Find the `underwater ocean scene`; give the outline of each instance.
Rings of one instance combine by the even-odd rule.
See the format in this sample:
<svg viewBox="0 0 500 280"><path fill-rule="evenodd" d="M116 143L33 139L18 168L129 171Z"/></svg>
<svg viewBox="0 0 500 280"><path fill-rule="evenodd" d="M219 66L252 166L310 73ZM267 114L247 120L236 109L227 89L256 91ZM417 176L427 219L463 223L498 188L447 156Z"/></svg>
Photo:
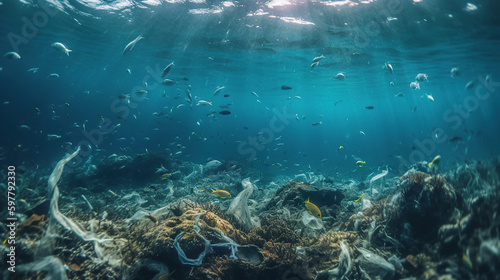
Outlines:
<svg viewBox="0 0 500 280"><path fill-rule="evenodd" d="M212 279L286 280L377 279L500 279L500 17L500 2L493 0L315 0L219 1L201 0L0 0L0 191L1 279Z"/></svg>

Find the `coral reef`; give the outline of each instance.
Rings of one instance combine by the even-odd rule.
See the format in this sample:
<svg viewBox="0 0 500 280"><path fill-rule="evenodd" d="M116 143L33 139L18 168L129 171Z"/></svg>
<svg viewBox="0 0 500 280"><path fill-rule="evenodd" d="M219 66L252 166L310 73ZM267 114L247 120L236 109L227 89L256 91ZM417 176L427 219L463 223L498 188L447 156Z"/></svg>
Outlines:
<svg viewBox="0 0 500 280"><path fill-rule="evenodd" d="M402 182L409 180L402 189L400 200L392 214L390 223L392 228L395 229L398 236L404 231L404 227L410 227L414 237L422 242L435 239L437 235L440 225L447 222L457 205L457 197L454 189L441 175L430 175L417 171L410 171L401 177Z"/></svg>
<svg viewBox="0 0 500 280"><path fill-rule="evenodd" d="M60 210L44 196L30 195L17 230L18 259L24 271L5 279L40 279L65 275L70 279L156 279L167 274L172 279L257 279L397 279L414 277L420 279L496 279L500 273L499 268L490 264L500 262L500 201L500 159L489 162L471 162L444 173L420 163L399 178L389 178L388 170L365 179L384 182L375 195L366 195L357 201L361 191L355 182L347 186L337 182L339 189L328 189L326 180L321 180L322 187L280 177L285 183L279 188L271 183L265 186L243 181L234 170L200 173L196 166L172 161L170 167L179 169L180 179L171 178L163 182L157 176L139 183L140 187L96 194L83 187L67 188L78 181L63 180ZM241 199L221 199L207 192L213 186L235 193L242 192ZM323 216L320 220L307 213L304 203L307 198L321 209ZM227 209L236 204L244 211L236 215ZM53 188L62 174L60 168L50 182ZM143 156L144 160L158 163L156 156ZM260 225L248 226L253 218L260 218ZM81 196L82 192L94 208L90 209ZM36 254L43 248L52 249L48 254ZM47 217L49 207L56 216L51 219ZM132 158L121 158L118 162L128 162ZM88 178L98 171L94 170L83 177ZM344 200L344 192L350 199Z"/></svg>
<svg viewBox="0 0 500 280"><path fill-rule="evenodd" d="M266 242L281 243L288 243L299 244L303 241L301 236L295 231L290 227L291 223L292 222L276 217L263 218L261 227L253 228L248 234L248 242L256 245L262 248Z"/></svg>

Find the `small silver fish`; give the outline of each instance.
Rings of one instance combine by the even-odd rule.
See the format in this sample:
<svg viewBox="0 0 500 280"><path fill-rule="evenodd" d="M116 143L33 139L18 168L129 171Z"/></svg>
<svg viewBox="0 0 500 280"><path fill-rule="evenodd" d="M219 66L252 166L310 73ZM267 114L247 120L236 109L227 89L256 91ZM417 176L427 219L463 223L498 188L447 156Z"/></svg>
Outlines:
<svg viewBox="0 0 500 280"><path fill-rule="evenodd" d="M346 78L346 77L343 73L339 73L335 75L335 79L340 80L345 80Z"/></svg>
<svg viewBox="0 0 500 280"><path fill-rule="evenodd" d="M61 137L60 135L52 134L47 134L47 137L49 141L52 140L61 138Z"/></svg>
<svg viewBox="0 0 500 280"><path fill-rule="evenodd" d="M170 71L173 65L174 66L175 66L174 62L171 62L170 64L165 67L162 73L161 77L164 78Z"/></svg>
<svg viewBox="0 0 500 280"><path fill-rule="evenodd" d="M192 103L192 96L189 90L190 89L186 89L186 94L190 103Z"/></svg>
<svg viewBox="0 0 500 280"><path fill-rule="evenodd" d="M390 74L394 74L394 71L392 65L389 63L385 63L385 68Z"/></svg>
<svg viewBox="0 0 500 280"><path fill-rule="evenodd" d="M164 79L161 83L164 85L168 86L172 86L173 85L177 83L173 80L169 79Z"/></svg>
<svg viewBox="0 0 500 280"><path fill-rule="evenodd" d="M198 106L202 105L203 106L208 106L206 105L212 106L212 102L210 102L203 100L199 100L196 105Z"/></svg>
<svg viewBox="0 0 500 280"><path fill-rule="evenodd" d="M214 92L213 96L215 96L219 94L225 87L223 85L222 87L218 87Z"/></svg>
<svg viewBox="0 0 500 280"><path fill-rule="evenodd" d="M9 52L4 55L4 57L8 59L16 59L16 60L21 58L21 57L18 53L14 52Z"/></svg>
<svg viewBox="0 0 500 280"><path fill-rule="evenodd" d="M122 55L124 55L129 52L133 49L137 42L145 38L141 36L139 36L132 41L127 44L122 53Z"/></svg>
<svg viewBox="0 0 500 280"><path fill-rule="evenodd" d="M468 90L473 88L476 84L476 80L472 80L470 81L465 85L465 89Z"/></svg>
<svg viewBox="0 0 500 280"><path fill-rule="evenodd" d="M428 78L427 74L421 73L419 73L415 78L415 80L419 82L426 81L428 80Z"/></svg>
<svg viewBox="0 0 500 280"><path fill-rule="evenodd" d="M52 44L51 47L59 51L65 53L68 57L69 55L69 53L73 51L71 50L70 50L63 44L59 42L56 42Z"/></svg>
<svg viewBox="0 0 500 280"><path fill-rule="evenodd" d="M315 63L315 62L319 62L320 58L321 59L326 57L322 55L321 56L313 58L312 62Z"/></svg>

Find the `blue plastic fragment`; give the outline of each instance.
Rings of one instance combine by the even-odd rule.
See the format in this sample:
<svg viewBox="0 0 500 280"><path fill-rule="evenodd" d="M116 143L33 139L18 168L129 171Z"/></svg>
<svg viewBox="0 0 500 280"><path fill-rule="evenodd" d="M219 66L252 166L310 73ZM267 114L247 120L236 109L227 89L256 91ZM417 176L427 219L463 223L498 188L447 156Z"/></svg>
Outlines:
<svg viewBox="0 0 500 280"><path fill-rule="evenodd" d="M182 232L178 234L174 240L174 246L178 253L179 260L180 260L182 264L184 264L194 266L200 266L202 263L202 261L208 251L210 247L210 242L206 239L202 237L204 239L205 243L205 250L201 253L200 254L197 259L188 259L184 252L180 247L179 242L180 238L186 233Z"/></svg>
<svg viewBox="0 0 500 280"><path fill-rule="evenodd" d="M199 255L197 259L188 259L184 252L180 246L179 241L186 232L181 232L175 237L174 242L174 248L177 250L179 259L182 264L194 266L200 266L205 256L209 251L211 247L229 247L231 251L229 258L234 259L238 259L236 252L239 245L235 243L230 238L226 236L221 232L222 238L229 242L226 243L212 244L211 245L209 241L199 234L198 234L205 242L205 248L203 252Z"/></svg>
<svg viewBox="0 0 500 280"><path fill-rule="evenodd" d="M229 257L231 259L238 259L238 257L236 255L237 248L240 246L237 244L232 240L221 232L220 233L221 235L224 240L228 241L228 243L223 243L210 245L213 247L229 247L231 251L231 253Z"/></svg>

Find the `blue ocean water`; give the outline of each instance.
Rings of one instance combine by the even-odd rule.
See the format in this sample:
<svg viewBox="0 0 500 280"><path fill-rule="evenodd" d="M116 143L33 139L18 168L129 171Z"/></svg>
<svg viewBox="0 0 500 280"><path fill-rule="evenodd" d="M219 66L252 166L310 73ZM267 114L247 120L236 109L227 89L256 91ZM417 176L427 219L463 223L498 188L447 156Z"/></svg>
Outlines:
<svg viewBox="0 0 500 280"><path fill-rule="evenodd" d="M440 155L444 166L473 159L487 159L499 154L499 61L500 21L496 15L500 10L497 1L280 1L257 2L205 1L24 1L2 1L0 8L0 48L3 53L15 51L22 57L18 60L1 59L0 67L2 135L0 143L4 165L31 162L44 166L50 165L81 144L90 156L106 157L113 153L131 155L147 151L166 151L179 160L205 163L209 158L224 161L233 161L277 174L292 174L309 169L331 174L355 170L357 160L365 161L364 175L388 165L396 174L404 166ZM161 85L161 72L171 61L175 64L166 78L174 80L174 86ZM415 90L409 87L419 73L427 74L428 80L420 82L420 89ZM125 46L139 35L145 37L129 52L122 55ZM61 42L71 51L69 56L51 47L54 42ZM213 106L196 106L199 100L209 101ZM459 76L451 77L450 69L459 67ZM312 69L313 58L322 56L318 65ZM346 80L335 80L336 73L344 73ZM187 101L186 88L193 97L192 104ZM217 87L224 87L220 94L212 96ZM59 135L58 139L49 140L47 134ZM110 130L103 133L103 119ZM57 73L60 78L48 78L51 73ZM137 94L136 90L147 90L147 94ZM231 111L229 115L218 114L224 110ZM393 73L387 69L386 64L392 65ZM464 89L470 80L474 85ZM293 89L282 90L283 84ZM38 67L36 73L27 71Z"/></svg>

